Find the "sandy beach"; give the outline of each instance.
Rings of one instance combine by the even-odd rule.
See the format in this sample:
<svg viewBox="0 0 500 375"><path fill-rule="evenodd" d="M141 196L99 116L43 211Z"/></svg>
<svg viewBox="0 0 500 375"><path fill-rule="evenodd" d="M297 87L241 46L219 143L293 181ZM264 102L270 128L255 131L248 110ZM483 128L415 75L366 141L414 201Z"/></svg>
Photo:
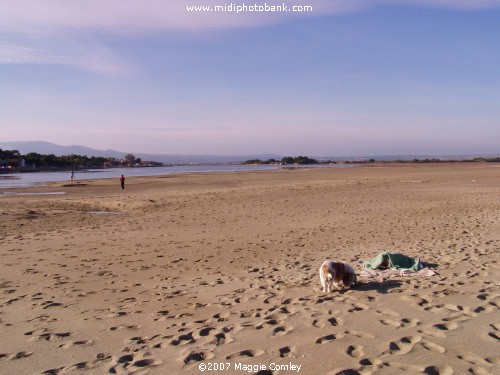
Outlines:
<svg viewBox="0 0 500 375"><path fill-rule="evenodd" d="M500 361L500 254L500 165L495 163L451 163L443 164L399 164L364 167L167 175L160 177L127 178L124 191L117 179L56 183L41 187L10 190L0 198L0 374L199 374L203 373L318 374L500 374ZM325 258L348 262L360 273L359 263L385 250L421 258L436 274L432 276L359 277L357 287L322 294L317 271ZM33 192L58 194L22 195Z"/></svg>

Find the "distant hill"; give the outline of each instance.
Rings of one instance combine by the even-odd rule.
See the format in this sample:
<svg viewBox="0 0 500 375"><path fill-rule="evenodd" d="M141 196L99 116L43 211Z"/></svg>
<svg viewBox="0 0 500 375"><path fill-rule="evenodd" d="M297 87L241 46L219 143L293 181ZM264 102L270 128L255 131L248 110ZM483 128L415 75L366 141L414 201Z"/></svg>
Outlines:
<svg viewBox="0 0 500 375"><path fill-rule="evenodd" d="M74 154L100 157L110 157L121 158L126 155L126 153L113 150L107 150L105 151L92 149L84 146L75 145L63 146L48 142L42 141L26 141L4 142L0 141L0 148L4 150L17 150L22 154L27 154L32 152L42 154L52 154L59 156Z"/></svg>
<svg viewBox="0 0 500 375"><path fill-rule="evenodd" d="M59 156L74 154L87 156L123 158L128 152L112 150L98 150L78 145L63 146L48 142L42 141L22 141L4 142L0 141L0 148L4 150L18 150L21 154L25 154L33 152L41 154L52 154ZM137 153L131 152L137 158L141 158L142 160L155 161L167 164L185 164L196 163L200 164L219 163L239 163L247 160L256 159L266 160L271 158L280 159L284 156L270 154L248 155L186 155L164 154L153 154Z"/></svg>
<svg viewBox="0 0 500 375"><path fill-rule="evenodd" d="M0 149L7 150L17 150L22 154L33 152L41 154L53 154L57 156L63 156L72 154L101 157L113 157L118 159L122 158L131 151L102 150L98 150L78 145L63 146L48 142L42 141L22 141L6 142L0 141ZM154 161L169 164L208 164L215 163L219 164L240 163L245 161L258 159L263 160L273 159L280 160L285 156L299 156L297 155L259 154L243 155L189 155L167 154L153 154L137 153L131 152L135 157L147 161ZM376 161L395 161L399 160L404 161L432 159L447 160L463 160L472 159L476 157L497 157L500 155L476 154L474 155L408 155L346 156L330 156L302 155L321 161L361 161L373 159Z"/></svg>

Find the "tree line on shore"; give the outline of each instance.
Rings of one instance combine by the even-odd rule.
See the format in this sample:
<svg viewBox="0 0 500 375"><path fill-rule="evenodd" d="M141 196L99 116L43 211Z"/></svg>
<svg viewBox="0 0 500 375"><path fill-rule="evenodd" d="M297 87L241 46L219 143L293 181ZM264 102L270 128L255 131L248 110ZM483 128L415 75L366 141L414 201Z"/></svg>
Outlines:
<svg viewBox="0 0 500 375"><path fill-rule="evenodd" d="M143 161L132 154L127 154L121 159L110 157L101 157L71 154L62 156L57 156L53 154L41 154L33 152L22 155L18 150L4 150L0 149L0 168L5 169L23 170L38 169L68 169L91 168L124 167L122 166L159 166L163 163L148 161Z"/></svg>
<svg viewBox="0 0 500 375"><path fill-rule="evenodd" d="M33 152L22 155L18 150L4 150L0 149L0 170L24 170L57 169L103 168L118 167L145 166L161 166L164 164L153 161L144 161L129 153L122 158L108 157L101 157L72 154L61 156L57 156L53 154L41 154ZM268 165L273 164L288 165L333 164L338 163L338 161L324 160L320 161L306 156L299 156L295 157L287 156L279 160L275 159L269 159L265 160L257 159L247 160L242 164L251 164ZM447 162L500 162L500 157L476 157L478 158L455 160L445 160L436 158L430 159L394 160L390 162L397 163L424 163ZM367 159L361 160L348 160L342 161L342 163L353 164L361 164L379 162L384 162L383 160Z"/></svg>
<svg viewBox="0 0 500 375"><path fill-rule="evenodd" d="M275 159L269 159L265 160L257 159L253 159L245 161L244 164L270 165L274 164L285 165L296 164L300 165L317 164L335 164L339 163L348 164L355 164L384 163L444 163L467 162L500 162L500 157L478 157L467 159L443 159L437 158L415 159L401 160L403 159L391 160L377 160L372 158L368 159L335 161L327 160L320 161L304 156L300 156L296 157L285 157L279 160Z"/></svg>
<svg viewBox="0 0 500 375"><path fill-rule="evenodd" d="M244 164L257 164L261 165L272 164L279 164L283 165L294 164L299 164L303 165L312 164L317 164L318 162L317 160L304 156L292 157L288 156L283 158L280 160L272 159L268 159L264 161L260 159L253 159L245 161Z"/></svg>

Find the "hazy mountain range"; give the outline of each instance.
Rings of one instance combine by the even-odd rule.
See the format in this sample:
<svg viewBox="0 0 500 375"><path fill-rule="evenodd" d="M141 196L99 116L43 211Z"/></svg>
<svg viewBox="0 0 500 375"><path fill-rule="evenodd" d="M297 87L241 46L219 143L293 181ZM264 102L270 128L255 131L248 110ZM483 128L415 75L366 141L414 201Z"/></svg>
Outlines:
<svg viewBox="0 0 500 375"><path fill-rule="evenodd" d="M113 157L119 159L123 157L130 152L111 150L98 150L78 145L63 146L48 142L42 141L18 141L8 142L0 141L0 149L7 150L17 150L22 154L27 154L31 152L35 152L41 154L53 154L57 156L68 155L72 154L101 157ZM167 164L183 164L198 163L202 164L213 163L238 163L249 160L258 159L262 160L273 159L281 160L285 156L290 156L295 157L300 155L257 154L249 155L185 155L133 153L135 157L143 160L160 162ZM417 159L422 160L427 159L458 160L471 159L475 157L490 157L499 155L492 155L478 154L476 155L388 155L350 157L340 156L326 156L304 155L318 160L330 160L334 161L351 160L363 160L374 159L378 161L411 160Z"/></svg>
<svg viewBox="0 0 500 375"><path fill-rule="evenodd" d="M41 154L52 154L60 156L73 154L100 157L113 157L119 159L123 157L130 152L117 151L109 149L107 150L98 150L78 145L63 146L48 142L42 141L20 141L6 142L0 141L0 149L7 150L17 150L22 154L27 154L33 152ZM164 163L180 164L193 163L238 163L248 160L257 159L266 160L271 158L280 159L284 156L272 154L244 155L189 155L157 154L132 153L137 158L141 158L142 160L153 161Z"/></svg>

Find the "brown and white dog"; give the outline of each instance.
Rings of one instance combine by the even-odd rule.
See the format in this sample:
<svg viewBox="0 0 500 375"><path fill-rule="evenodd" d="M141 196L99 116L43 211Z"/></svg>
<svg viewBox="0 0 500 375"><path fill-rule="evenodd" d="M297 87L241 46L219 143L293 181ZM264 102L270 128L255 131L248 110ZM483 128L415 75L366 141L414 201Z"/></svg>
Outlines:
<svg viewBox="0 0 500 375"><path fill-rule="evenodd" d="M332 284L337 288L344 286L350 287L356 284L356 274L353 268L349 265L345 263L339 262L335 262L331 260L328 260L323 262L319 270L319 272L322 288L323 286L323 292L329 293L332 289Z"/></svg>

